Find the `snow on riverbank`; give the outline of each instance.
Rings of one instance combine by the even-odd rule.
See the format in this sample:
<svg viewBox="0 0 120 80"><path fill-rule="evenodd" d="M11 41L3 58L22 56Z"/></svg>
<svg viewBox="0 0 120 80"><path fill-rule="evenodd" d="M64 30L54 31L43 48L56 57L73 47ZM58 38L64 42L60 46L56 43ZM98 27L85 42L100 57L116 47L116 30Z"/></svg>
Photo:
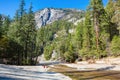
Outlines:
<svg viewBox="0 0 120 80"><path fill-rule="evenodd" d="M20 66L6 65L0 64L0 80L72 80L68 77L63 75L63 74L51 72L47 72L47 69L50 69L48 68L45 69L43 66Z"/></svg>
<svg viewBox="0 0 120 80"><path fill-rule="evenodd" d="M109 58L102 60L97 60L96 63L92 64L87 64L89 63L85 61L79 62L75 64L74 63L72 64L63 64L69 67L76 68L79 70L111 70L120 71L120 57L117 58Z"/></svg>

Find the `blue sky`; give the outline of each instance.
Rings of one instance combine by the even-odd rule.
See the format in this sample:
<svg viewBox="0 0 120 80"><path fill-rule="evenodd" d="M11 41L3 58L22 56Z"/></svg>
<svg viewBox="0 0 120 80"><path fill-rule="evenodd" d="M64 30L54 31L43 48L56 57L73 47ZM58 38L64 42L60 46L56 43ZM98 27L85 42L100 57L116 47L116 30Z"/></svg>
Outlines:
<svg viewBox="0 0 120 80"><path fill-rule="evenodd" d="M26 5L25 8L28 8L31 2L33 3L33 11L38 11L36 10L42 9L47 7L48 9L48 7L59 8L75 8L85 10L87 6L88 5L90 0L25 0ZM19 7L20 0L0 0L0 14L11 15L9 16L13 17L16 11ZM106 4L108 0L103 0L104 4Z"/></svg>

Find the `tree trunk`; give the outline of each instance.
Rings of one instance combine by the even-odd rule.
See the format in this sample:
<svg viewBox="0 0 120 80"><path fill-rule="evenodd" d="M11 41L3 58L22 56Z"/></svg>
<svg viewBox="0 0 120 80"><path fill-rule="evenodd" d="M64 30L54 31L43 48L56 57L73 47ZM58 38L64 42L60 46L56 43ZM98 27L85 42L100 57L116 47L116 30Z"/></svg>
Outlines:
<svg viewBox="0 0 120 80"><path fill-rule="evenodd" d="M98 52L99 49L99 22L97 18L97 12L94 12L94 25L96 37L96 48Z"/></svg>
<svg viewBox="0 0 120 80"><path fill-rule="evenodd" d="M27 51L28 53L27 46L27 40L25 43L25 63L29 63L28 62L27 56L28 54Z"/></svg>

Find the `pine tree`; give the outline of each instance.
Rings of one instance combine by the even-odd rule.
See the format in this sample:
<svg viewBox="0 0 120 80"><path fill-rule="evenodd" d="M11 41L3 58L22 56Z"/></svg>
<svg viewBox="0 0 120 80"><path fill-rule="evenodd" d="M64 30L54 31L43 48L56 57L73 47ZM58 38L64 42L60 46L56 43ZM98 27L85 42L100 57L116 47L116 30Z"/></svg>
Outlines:
<svg viewBox="0 0 120 80"><path fill-rule="evenodd" d="M104 10L106 10L108 17L109 15L109 19L110 21L113 16L115 12L114 8L114 4L113 0L109 0L107 6L106 4L106 9Z"/></svg>
<svg viewBox="0 0 120 80"><path fill-rule="evenodd" d="M91 7L93 15L93 20L94 26L96 37L96 48L99 53L100 47L100 42L99 37L100 39L100 34L101 26L100 28L101 24L100 26L102 20L103 19L101 19L104 13L104 9L103 5L102 0L91 0Z"/></svg>
<svg viewBox="0 0 120 80"><path fill-rule="evenodd" d="M2 27L3 29L3 34L6 35L7 35L7 32L9 28L11 20L10 22L10 19L8 15L6 18L5 16L5 21L4 19Z"/></svg>
<svg viewBox="0 0 120 80"><path fill-rule="evenodd" d="M26 13L24 7L25 5L24 0L21 0L20 6L18 10L17 10L15 15L14 20L11 24L9 29L7 33L8 37L14 41L15 41L16 45L20 45L17 47L16 47L18 59L17 63L19 64L17 65L22 65L24 62L25 48L24 44L25 46L24 40L25 42L25 38L24 29L26 21L25 17Z"/></svg>
<svg viewBox="0 0 120 80"><path fill-rule="evenodd" d="M20 51L20 48L18 48L18 50L19 51L18 54L21 60L20 60L20 64L25 64L24 55L25 55L25 46L24 45L26 44L24 42L25 39L24 39L25 34L24 34L24 28L23 28L24 27L25 20L23 19L25 15L25 9L24 9L25 3L24 3L24 0L21 0L21 2L18 10L18 12L16 12L16 22L18 17L19 17L19 19L17 23L19 24L17 25L17 35L16 35L17 36L17 39L19 43L23 47L23 50L22 51ZM21 52L21 53L20 53Z"/></svg>
<svg viewBox="0 0 120 80"><path fill-rule="evenodd" d="M85 24L83 30L83 47L84 47L88 50L89 50L91 43L90 39L91 37L91 29L92 25L91 27L91 21L90 12L88 10L86 13L85 20Z"/></svg>
<svg viewBox="0 0 120 80"><path fill-rule="evenodd" d="M34 17L34 14L32 10L32 3L31 3L28 14L28 25L29 23L28 30L27 34L28 32L27 36L28 34L28 40L27 38L28 42L28 46L31 47L28 49L30 49L29 53L31 53L30 56L30 62L32 65L32 58L35 52L36 44L36 29Z"/></svg>
<svg viewBox="0 0 120 80"><path fill-rule="evenodd" d="M76 42L76 46L77 50L78 50L82 49L83 37L83 22L82 22L80 23L79 23L76 29L75 38Z"/></svg>
<svg viewBox="0 0 120 80"><path fill-rule="evenodd" d="M114 36L113 41L112 39L111 46L112 56L120 56L120 45L119 47L120 43L120 37L118 36Z"/></svg>
<svg viewBox="0 0 120 80"><path fill-rule="evenodd" d="M114 35L118 35L119 32L118 32L116 24L115 24L113 20L112 22L112 19L115 14L115 4L113 0L109 0L108 4L106 6L106 10L105 8L107 15L106 14L107 18L105 19L107 19L108 27L109 30L108 31L110 35L110 41L113 39Z"/></svg>
<svg viewBox="0 0 120 80"><path fill-rule="evenodd" d="M24 0L21 0L20 6L19 9L19 13L21 21L22 19L22 18L25 13L25 8L24 10L25 2Z"/></svg>
<svg viewBox="0 0 120 80"><path fill-rule="evenodd" d="M0 39L2 36L2 22L3 24L2 19L2 15L0 13Z"/></svg>
<svg viewBox="0 0 120 80"><path fill-rule="evenodd" d="M85 16L85 20L83 30L83 35L82 33L83 37L82 50L80 51L82 55L87 55L91 52L93 45L93 41L92 41L94 33L93 35L92 30L93 32L92 24L91 15L91 11L88 9L86 12Z"/></svg>
<svg viewBox="0 0 120 80"><path fill-rule="evenodd" d="M119 31L119 36L120 34L120 0L114 0L115 4L114 5L115 14L112 18L112 20L115 24L116 22L116 24L118 27L117 28Z"/></svg>
<svg viewBox="0 0 120 80"><path fill-rule="evenodd" d="M18 36L19 32L18 34L19 23L17 19L16 21L16 16L17 16L16 14L13 20L13 23L12 21L9 27L7 33L7 37L12 41L10 42L16 43L14 45L13 47L12 45L12 48L14 48L16 53L17 55L17 63L15 64L20 65L21 63L21 57L22 59L21 54L22 52L20 51L24 50L20 47L22 47L20 43L20 39L19 38L21 37ZM16 45L16 47L14 47L15 45ZM19 46L18 47L18 45L19 45Z"/></svg>
<svg viewBox="0 0 120 80"><path fill-rule="evenodd" d="M115 24L114 27L114 28L118 29L115 31L113 29L113 32L116 32L118 30L118 35L115 35L111 42L111 46L112 56L119 56L120 55L119 51L120 49L119 45L120 41L120 0L113 0L113 5L114 3L113 7L114 13L111 19L111 22Z"/></svg>
<svg viewBox="0 0 120 80"><path fill-rule="evenodd" d="M16 10L15 16L14 17L14 21L18 22L19 20L19 16L20 18L19 14L19 10Z"/></svg>
<svg viewBox="0 0 120 80"><path fill-rule="evenodd" d="M26 21L25 16L26 18L26 13L24 7L25 7L25 3L24 0L21 0L21 1L18 11L16 13L16 21L19 17L18 25L19 24L17 28L18 28L18 35L20 38L19 37L21 45L24 45L23 39L24 41L24 34L25 36L24 32L24 28Z"/></svg>

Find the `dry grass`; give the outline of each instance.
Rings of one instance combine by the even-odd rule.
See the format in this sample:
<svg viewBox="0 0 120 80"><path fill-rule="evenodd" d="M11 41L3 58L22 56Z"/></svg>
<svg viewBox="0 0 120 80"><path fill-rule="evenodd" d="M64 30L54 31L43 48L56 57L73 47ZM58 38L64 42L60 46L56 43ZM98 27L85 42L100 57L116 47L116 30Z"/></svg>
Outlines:
<svg viewBox="0 0 120 80"><path fill-rule="evenodd" d="M57 72L61 73L72 78L74 80L120 80L120 71L94 71L96 70L92 71L94 70L90 71L79 71L76 69L72 68L62 65L57 65L53 67L50 69L50 71Z"/></svg>

